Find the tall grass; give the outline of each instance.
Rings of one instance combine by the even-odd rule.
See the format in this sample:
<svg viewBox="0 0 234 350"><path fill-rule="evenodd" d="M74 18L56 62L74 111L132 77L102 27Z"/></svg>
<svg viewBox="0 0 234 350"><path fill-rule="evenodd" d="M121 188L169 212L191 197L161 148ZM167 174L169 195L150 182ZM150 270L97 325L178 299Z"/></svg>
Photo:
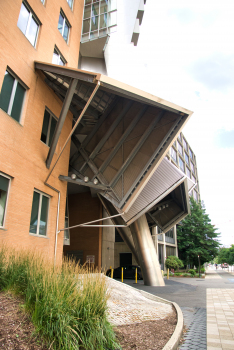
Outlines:
<svg viewBox="0 0 234 350"><path fill-rule="evenodd" d="M119 349L119 345L116 342L113 330L106 317L107 305L107 297L105 281L101 274L86 267L81 267L66 259L61 266L54 269L52 263L42 256L37 253L26 251L20 252L3 246L0 250L0 289L5 290L10 290L24 298L26 308L30 313L37 332L50 344L52 349L57 350L65 350L86 349L90 350L109 349Z"/></svg>

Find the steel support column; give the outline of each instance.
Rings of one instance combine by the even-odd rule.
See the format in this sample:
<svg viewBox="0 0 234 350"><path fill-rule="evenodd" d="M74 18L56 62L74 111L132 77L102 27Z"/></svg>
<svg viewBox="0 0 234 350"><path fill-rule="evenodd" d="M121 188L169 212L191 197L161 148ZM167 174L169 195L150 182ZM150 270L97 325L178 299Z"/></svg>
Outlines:
<svg viewBox="0 0 234 350"><path fill-rule="evenodd" d="M133 239L132 234L129 228L130 227L117 227L117 229L120 235L129 248L138 264L139 264L139 259L135 248ZM118 214L117 210L115 208L112 203L102 196L98 194L98 196L105 209L109 215L110 216L112 216ZM112 221L114 225L120 225L125 224L120 215L119 217L111 218Z"/></svg>
<svg viewBox="0 0 234 350"><path fill-rule="evenodd" d="M133 237L134 243L141 268L143 275L145 285L154 286L163 286L165 285L164 281L162 277L161 269L151 235L145 214L144 214L129 226Z"/></svg>

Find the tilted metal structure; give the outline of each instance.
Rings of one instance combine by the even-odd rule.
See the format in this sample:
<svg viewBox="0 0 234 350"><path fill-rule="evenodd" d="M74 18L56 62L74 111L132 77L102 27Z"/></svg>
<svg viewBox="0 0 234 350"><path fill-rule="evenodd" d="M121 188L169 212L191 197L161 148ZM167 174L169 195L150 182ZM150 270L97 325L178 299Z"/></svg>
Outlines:
<svg viewBox="0 0 234 350"><path fill-rule="evenodd" d="M147 219L150 226L157 225L164 230L168 229L182 219L189 212L188 191L192 185L181 172L164 158L173 142L190 116L192 112L149 94L100 74L39 62L35 62L35 68L43 74L45 82L63 102L63 105L46 162L47 167L50 168L57 144L68 110L73 113L73 128L61 152L65 149L69 137L72 141L70 159L69 176L59 175L61 180L92 188L102 196L105 203L114 212L122 213L122 221L129 225L132 236L128 233L124 239L138 259L143 271L144 277L150 285L160 283L147 277L150 273L157 274L154 269L156 252L145 238L144 244L139 244L141 235L147 238L149 234L149 227L145 225ZM143 266L147 260L148 264L147 270ZM60 157L59 155L51 171Z"/></svg>

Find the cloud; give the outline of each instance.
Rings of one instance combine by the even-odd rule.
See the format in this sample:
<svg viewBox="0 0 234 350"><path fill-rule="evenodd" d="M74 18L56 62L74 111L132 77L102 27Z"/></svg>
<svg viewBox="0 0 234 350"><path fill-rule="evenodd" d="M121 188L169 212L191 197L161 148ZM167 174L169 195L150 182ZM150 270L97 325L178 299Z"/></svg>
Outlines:
<svg viewBox="0 0 234 350"><path fill-rule="evenodd" d="M234 55L223 55L219 53L216 53L207 58L202 58L191 64L188 69L193 78L204 85L207 88L211 90L215 90L220 92L225 93L231 88L233 88L234 84Z"/></svg>

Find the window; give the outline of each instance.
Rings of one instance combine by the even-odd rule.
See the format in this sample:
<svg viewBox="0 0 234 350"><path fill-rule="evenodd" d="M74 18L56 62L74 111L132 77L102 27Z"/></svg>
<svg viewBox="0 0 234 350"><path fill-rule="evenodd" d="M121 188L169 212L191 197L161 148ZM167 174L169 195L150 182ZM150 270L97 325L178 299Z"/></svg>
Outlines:
<svg viewBox="0 0 234 350"><path fill-rule="evenodd" d="M17 25L19 28L34 47L36 46L36 44L39 28L39 21L36 17L32 12L26 2L22 2L21 8L19 16Z"/></svg>
<svg viewBox="0 0 234 350"><path fill-rule="evenodd" d="M189 178L191 178L191 172L187 166L186 167L186 173Z"/></svg>
<svg viewBox="0 0 234 350"><path fill-rule="evenodd" d="M185 160L187 164L188 166L189 164L189 157L187 153L185 151L184 153Z"/></svg>
<svg viewBox="0 0 234 350"><path fill-rule="evenodd" d="M50 147L53 137L57 123L57 122L56 118L52 115L53 114L46 109L45 109L43 125L42 130L41 137L41 141L45 143L46 145Z"/></svg>
<svg viewBox="0 0 234 350"><path fill-rule="evenodd" d="M54 51L52 61L53 64L62 65L60 66L65 66L66 62L66 61L57 48L56 46L54 49Z"/></svg>
<svg viewBox="0 0 234 350"><path fill-rule="evenodd" d="M191 159L193 159L193 153L191 149L189 147L189 154Z"/></svg>
<svg viewBox="0 0 234 350"><path fill-rule="evenodd" d="M66 229L64 232L64 245L70 245L70 233L69 229ZM68 228L69 226L69 221L68 206L68 198L66 201L65 216L65 226L63 227Z"/></svg>
<svg viewBox="0 0 234 350"><path fill-rule="evenodd" d="M183 151L182 146L178 141L178 150L181 155L183 155Z"/></svg>
<svg viewBox="0 0 234 350"><path fill-rule="evenodd" d="M19 123L21 114L25 93L26 89L22 85L17 78L16 78L11 74L7 71L6 70L5 74L1 91L0 98L0 108L2 109L16 120L17 120Z"/></svg>
<svg viewBox="0 0 234 350"><path fill-rule="evenodd" d="M194 192L194 198L197 202L198 198L197 193L194 189L193 194Z"/></svg>
<svg viewBox="0 0 234 350"><path fill-rule="evenodd" d="M0 227L4 227L5 217L6 210L7 204L8 194L9 190L10 178L9 178L4 175L0 173Z"/></svg>
<svg viewBox="0 0 234 350"><path fill-rule="evenodd" d="M193 162L190 162L192 171L193 171L194 174L195 172L195 170Z"/></svg>
<svg viewBox="0 0 234 350"><path fill-rule="evenodd" d="M124 242L124 241L120 235L117 229L115 229L115 242Z"/></svg>
<svg viewBox="0 0 234 350"><path fill-rule="evenodd" d="M176 151L172 146L171 149L171 156L173 160L177 163L177 155Z"/></svg>
<svg viewBox="0 0 234 350"><path fill-rule="evenodd" d="M45 4L45 0L41 0L42 4L44 5Z"/></svg>
<svg viewBox="0 0 234 350"><path fill-rule="evenodd" d="M48 213L49 203L49 197L35 190L34 192L32 206L30 225L30 233L31 233L42 236L46 236L47 230Z"/></svg>
<svg viewBox="0 0 234 350"><path fill-rule="evenodd" d="M61 10L60 12L58 25L58 29L66 42L68 42L69 34L70 27L71 27L63 12Z"/></svg>
<svg viewBox="0 0 234 350"><path fill-rule="evenodd" d="M179 164L180 168L184 173L185 171L185 166L183 160L182 161L181 157L179 157Z"/></svg>
<svg viewBox="0 0 234 350"><path fill-rule="evenodd" d="M196 179L192 174L192 180L195 184L196 183Z"/></svg>
<svg viewBox="0 0 234 350"><path fill-rule="evenodd" d="M187 152L188 150L188 145L185 139L183 137L183 142L184 148Z"/></svg>
<svg viewBox="0 0 234 350"><path fill-rule="evenodd" d="M73 0L67 0L67 2L69 6L71 9L72 11L73 7Z"/></svg>

